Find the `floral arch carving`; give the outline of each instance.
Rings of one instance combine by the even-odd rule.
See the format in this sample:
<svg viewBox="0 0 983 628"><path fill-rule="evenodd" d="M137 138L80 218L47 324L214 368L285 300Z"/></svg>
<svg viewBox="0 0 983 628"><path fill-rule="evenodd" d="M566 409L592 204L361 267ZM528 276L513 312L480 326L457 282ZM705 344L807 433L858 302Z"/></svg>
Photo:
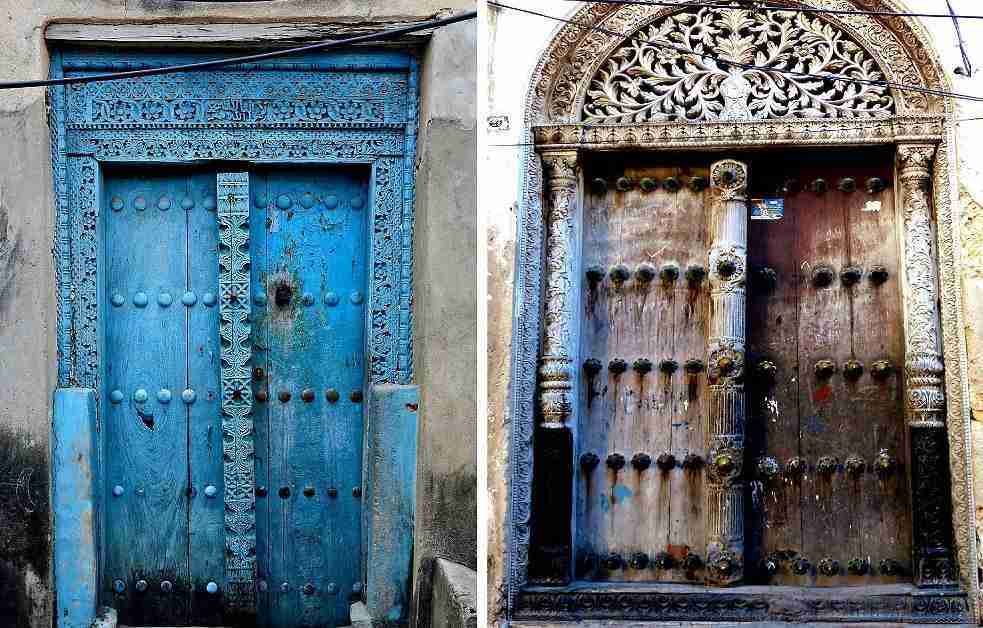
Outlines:
<svg viewBox="0 0 983 628"><path fill-rule="evenodd" d="M543 392L566 409L565 394L574 384L562 331L575 325L576 308L571 299L551 301L551 285L566 285L567 256L575 249L570 221L578 202L578 155L597 150L727 150L751 147L896 145L901 184L922 236L915 248L929 241L936 265L920 275L937 287L904 296L911 315L937 296L936 353L944 358L944 372L933 371L945 404L928 404L947 427L953 532L959 584L968 595L970 611L979 616L977 569L965 349L957 258L958 215L952 102L928 92L951 88L927 34L918 22L907 18L863 15L812 15L789 11L758 12L736 1L727 8L590 3L572 13L556 31L535 67L526 100L525 121L531 143L526 153L518 230L512 372L508 538L501 612L513 617L531 604L541 604L540 614L573 601L548 598L521 601L529 561L532 514L533 435ZM826 9L902 12L908 9L897 0L777 0L769 4ZM913 86L916 91L871 85L866 88L807 78L789 80L780 70L843 74L861 79ZM638 43L664 36L678 50ZM733 62L764 66L766 70L737 70ZM696 62L705 53L732 63ZM934 211L920 212L927 197ZM583 604L606 604L592 598Z"/></svg>

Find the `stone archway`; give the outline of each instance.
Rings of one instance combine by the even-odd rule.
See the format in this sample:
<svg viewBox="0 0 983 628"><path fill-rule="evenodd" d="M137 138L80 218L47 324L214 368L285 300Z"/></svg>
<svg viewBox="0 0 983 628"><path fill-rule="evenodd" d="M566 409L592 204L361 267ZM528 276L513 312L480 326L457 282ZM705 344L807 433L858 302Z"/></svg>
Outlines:
<svg viewBox="0 0 983 628"><path fill-rule="evenodd" d="M972 492L966 366L956 249L956 212L951 103L931 92L949 88L926 33L912 20L854 15L829 15L797 21L790 12L755 23L753 15L733 16L739 9L719 11L654 6L594 4L577 11L555 35L538 63L527 98L525 121L535 147L527 154L519 235L514 353L510 495L507 597L512 612L529 573L530 537L537 524L533 495L534 475L551 474L550 482L568 482L570 476L534 465L534 432L545 427L552 460L569 460L562 429L575 420L576 354L579 289L574 276L575 222L582 193L580 167L582 156L604 151L733 150L756 148L894 146L904 220L904 273L906 422L916 444L925 453L948 447L948 467L915 470L951 482L951 495L930 494L939 482L919 481L916 504L951 500L951 521L939 522L937 507L915 512L917 534L929 545L950 534L958 575L950 580L969 596L968 612L973 612L978 588ZM824 53L839 51L842 58L831 65L801 63L795 71L844 73L863 81L883 80L917 88L901 90L869 84L852 90L845 84L806 80L781 82L781 72L741 72L731 64L688 65L677 49L690 47L691 60L712 47L716 56L743 64L791 69L769 49L771 35L788 39L801 59L827 45ZM522 608L537 606L543 611L529 616L591 615L606 600L573 595L528 597ZM829 0L809 5L821 8L900 11L896 2ZM570 550L558 535L541 537L560 566ZM642 42L679 33L664 59L645 58L660 49ZM732 37L715 41L706 24Z"/></svg>

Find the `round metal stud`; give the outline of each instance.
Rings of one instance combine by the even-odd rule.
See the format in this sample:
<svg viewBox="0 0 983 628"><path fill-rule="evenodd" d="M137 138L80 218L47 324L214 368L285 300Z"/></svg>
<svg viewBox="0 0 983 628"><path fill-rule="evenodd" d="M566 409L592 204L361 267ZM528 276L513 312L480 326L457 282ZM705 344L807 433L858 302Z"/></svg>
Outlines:
<svg viewBox="0 0 983 628"><path fill-rule="evenodd" d="M327 401L331 403L336 403L340 398L340 394L335 388L331 388L326 391L325 396Z"/></svg>
<svg viewBox="0 0 983 628"><path fill-rule="evenodd" d="M863 363L857 360L849 360L844 363L843 368L844 377L850 381L858 381L864 372L864 367Z"/></svg>
<svg viewBox="0 0 983 628"><path fill-rule="evenodd" d="M653 368L653 364L652 361L646 358L637 358L633 363L632 367L634 371L640 375L645 375L651 372Z"/></svg>
<svg viewBox="0 0 983 628"><path fill-rule="evenodd" d="M880 477L884 477L894 472L898 465L896 458L895 458L886 451L881 451L875 459L874 464L874 468Z"/></svg>
<svg viewBox="0 0 983 628"><path fill-rule="evenodd" d="M164 404L169 403L172 399L172 392L168 389L160 389L157 393L156 397L159 402Z"/></svg>
<svg viewBox="0 0 983 628"><path fill-rule="evenodd" d="M652 264L647 262L643 262L636 267L635 274L636 281L643 284L648 284L654 279L657 273L656 267Z"/></svg>
<svg viewBox="0 0 983 628"><path fill-rule="evenodd" d="M265 593L269 591L269 585L265 579L259 579L257 583L257 587L260 592Z"/></svg>
<svg viewBox="0 0 983 628"><path fill-rule="evenodd" d="M302 301L305 306L312 306L315 300L313 295L309 293L304 293L302 296Z"/></svg>
<svg viewBox="0 0 983 628"><path fill-rule="evenodd" d="M116 389L110 392L110 399L112 403L117 404L121 403L124 397L123 391Z"/></svg>
<svg viewBox="0 0 983 628"><path fill-rule="evenodd" d="M310 192L306 192L301 196L300 203L305 209L311 208L315 202L315 198Z"/></svg>
<svg viewBox="0 0 983 628"><path fill-rule="evenodd" d="M124 203L123 199L117 196L111 198L110 206L113 211L120 211L124 207Z"/></svg>
<svg viewBox="0 0 983 628"><path fill-rule="evenodd" d="M120 307L125 304L125 298L122 294L118 293L114 293L111 298L111 302L114 307Z"/></svg>
<svg viewBox="0 0 983 628"><path fill-rule="evenodd" d="M854 193L857 189L857 182L855 178L849 177L845 177L840 180L837 187L841 192L848 193Z"/></svg>
<svg viewBox="0 0 983 628"><path fill-rule="evenodd" d="M753 276L753 284L755 288L763 292L771 292L777 287L778 279L777 273L773 268L767 267L763 267L756 270Z"/></svg>
<svg viewBox="0 0 983 628"><path fill-rule="evenodd" d="M358 305L363 302L364 298L361 292L357 291L353 291L350 296L350 300L352 304Z"/></svg>
<svg viewBox="0 0 983 628"><path fill-rule="evenodd" d="M309 596L314 594L315 590L314 584L307 583L303 585L302 590L303 594Z"/></svg>
<svg viewBox="0 0 983 628"><path fill-rule="evenodd" d="M302 400L307 403L314 401L315 393L313 389L309 388L306 388L302 391L301 396Z"/></svg>
<svg viewBox="0 0 983 628"><path fill-rule="evenodd" d="M680 269L678 264L674 263L668 263L661 268L659 275L662 282L667 284L675 282L678 278L680 274Z"/></svg>
<svg viewBox="0 0 983 628"><path fill-rule="evenodd" d="M688 453L684 458L682 464L682 468L686 470L699 470L704 464L704 458L698 454L692 453Z"/></svg>
<svg viewBox="0 0 983 628"><path fill-rule="evenodd" d="M866 180L865 187L868 193L872 194L876 194L881 192L887 188L887 183L885 180L878 177L872 177Z"/></svg>
<svg viewBox="0 0 983 628"><path fill-rule="evenodd" d="M268 489L264 486L257 486L255 490L255 492L256 496L261 497L266 497L268 494Z"/></svg>
<svg viewBox="0 0 983 628"><path fill-rule="evenodd" d="M716 365L719 370L721 374L726 375L730 374L735 368L735 362L733 358L725 355L719 358Z"/></svg>
<svg viewBox="0 0 983 628"><path fill-rule="evenodd" d="M160 583L160 588L161 592L166 594L173 592L173 585L169 580L165 580Z"/></svg>
<svg viewBox="0 0 983 628"><path fill-rule="evenodd" d="M184 196L180 203L181 207L186 211L190 210L194 208L194 200L189 196Z"/></svg>
<svg viewBox="0 0 983 628"><path fill-rule="evenodd" d="M197 295L192 291L186 291L182 296L181 300L182 304L188 307L194 306L197 302Z"/></svg>
<svg viewBox="0 0 983 628"><path fill-rule="evenodd" d="M658 183L656 179L649 177L642 177L639 182L639 187L642 191L647 193L656 190L658 187Z"/></svg>
<svg viewBox="0 0 983 628"><path fill-rule="evenodd" d="M276 200L276 205L278 209L284 210L289 209L292 204L292 200L288 195L284 194L280 194Z"/></svg>
<svg viewBox="0 0 983 628"><path fill-rule="evenodd" d="M121 594L126 590L126 586L125 582L121 579L116 579L113 583L113 588L116 593Z"/></svg>
<svg viewBox="0 0 983 628"><path fill-rule="evenodd" d="M664 189L669 192L677 192L681 189L682 185L679 179L674 176L670 176L665 179L662 184Z"/></svg>
<svg viewBox="0 0 983 628"><path fill-rule="evenodd" d="M717 272L722 278L726 279L735 274L737 270L737 266L734 261L727 259L721 259L717 265Z"/></svg>
<svg viewBox="0 0 983 628"><path fill-rule="evenodd" d="M339 204L338 198L334 195L330 195L323 199L324 207L329 210L333 210L337 208Z"/></svg>
<svg viewBox="0 0 983 628"><path fill-rule="evenodd" d="M882 285L889 279L889 272L886 267L880 265L876 265L871 267L869 274L870 281L876 286Z"/></svg>
<svg viewBox="0 0 983 628"><path fill-rule="evenodd" d="M673 359L665 359L660 361L659 368L662 373L667 375L671 375L677 371L679 366L677 361Z"/></svg>
<svg viewBox="0 0 983 628"><path fill-rule="evenodd" d="M256 305L263 306L267 304L268 300L265 292L261 291L254 295L253 301Z"/></svg>
<svg viewBox="0 0 983 628"><path fill-rule="evenodd" d="M357 210L361 209L364 205L364 198L361 196L356 196L351 199L350 204L353 209Z"/></svg>
<svg viewBox="0 0 983 628"><path fill-rule="evenodd" d="M204 198L203 203L203 207L208 211L215 211L217 206L216 204L216 200L214 196L209 195Z"/></svg>
<svg viewBox="0 0 983 628"><path fill-rule="evenodd" d="M658 457L656 461L657 468L666 473L676 467L676 457L670 452L663 452Z"/></svg>
<svg viewBox="0 0 983 628"><path fill-rule="evenodd" d="M818 572L825 576L830 577L837 576L840 572L840 566L837 560L830 557L826 557L821 559L818 565Z"/></svg>
<svg viewBox="0 0 983 628"><path fill-rule="evenodd" d="M631 272L629 268L624 264L616 264L610 268L609 273L612 282L619 285L622 284L630 278Z"/></svg>
<svg viewBox="0 0 983 628"><path fill-rule="evenodd" d="M878 360L871 364L871 375L875 380L882 381L887 379L893 371L893 366L889 360Z"/></svg>
<svg viewBox="0 0 983 628"><path fill-rule="evenodd" d="M135 591L142 593L146 591L148 587L148 584L146 580L140 579L135 584Z"/></svg>
<svg viewBox="0 0 983 628"><path fill-rule="evenodd" d="M667 552L659 552L654 558L653 562L656 567L661 570L671 570L675 565L675 560L672 555Z"/></svg>
<svg viewBox="0 0 983 628"><path fill-rule="evenodd" d="M801 183L798 179L790 178L785 181L782 186L781 191L786 195L794 195L800 192L802 187Z"/></svg>
<svg viewBox="0 0 983 628"><path fill-rule="evenodd" d="M606 193L607 189L607 183L605 179L598 177L591 180L590 186L594 194L598 195L602 195Z"/></svg>
<svg viewBox="0 0 983 628"><path fill-rule="evenodd" d="M685 361L684 368L686 372L692 375L698 374L704 371L705 367L705 363L700 359L695 358Z"/></svg>
<svg viewBox="0 0 983 628"><path fill-rule="evenodd" d="M639 472L644 471L650 467L652 463L652 458L646 453L637 453L632 457L631 464L634 469Z"/></svg>
<svg viewBox="0 0 983 628"><path fill-rule="evenodd" d="M290 587L288 582L282 582L280 586L280 592L285 593L289 592Z"/></svg>
<svg viewBox="0 0 983 628"><path fill-rule="evenodd" d="M133 300L133 304L137 307L142 308L148 306L149 300L147 294L141 291L134 294Z"/></svg>
<svg viewBox="0 0 983 628"><path fill-rule="evenodd" d="M214 595L218 592L219 588L217 583L213 581L209 581L206 585L205 589L207 593Z"/></svg>
<svg viewBox="0 0 983 628"><path fill-rule="evenodd" d="M120 485L115 485L112 490L112 492L115 497L119 497L123 495L124 491L123 487Z"/></svg>
<svg viewBox="0 0 983 628"><path fill-rule="evenodd" d="M799 575L805 575L809 573L812 567L810 562L805 558L801 557L792 562L792 570L794 574Z"/></svg>
<svg viewBox="0 0 983 628"><path fill-rule="evenodd" d="M212 485L207 485L204 490L205 496L209 498L214 498L218 494L218 490L216 486Z"/></svg>
<svg viewBox="0 0 983 628"><path fill-rule="evenodd" d="M361 498L362 494L362 488L357 486L352 488L352 494L354 498Z"/></svg>
<svg viewBox="0 0 983 628"><path fill-rule="evenodd" d="M140 487L135 490L135 494L141 497L145 495L145 489L142 487Z"/></svg>
<svg viewBox="0 0 983 628"><path fill-rule="evenodd" d="M760 381L767 383L774 383L777 375L777 365L773 362L769 360L760 360L755 367L755 373Z"/></svg>
<svg viewBox="0 0 983 628"><path fill-rule="evenodd" d="M137 403L143 403L147 401L149 396L147 390L142 388L138 388L133 394L133 401Z"/></svg>
<svg viewBox="0 0 983 628"><path fill-rule="evenodd" d="M862 476L866 470L866 464L863 458L853 455L848 457L845 463L845 469L848 474L855 479L856 479Z"/></svg>
<svg viewBox="0 0 983 628"><path fill-rule="evenodd" d="M613 453L607 456L606 463L607 467L615 471L617 471L624 468L626 462L625 458L622 454L618 453Z"/></svg>
<svg viewBox="0 0 983 628"><path fill-rule="evenodd" d="M602 565L605 569L612 570L618 570L622 568L622 559L620 555L616 553L610 553L602 559Z"/></svg>
<svg viewBox="0 0 983 628"><path fill-rule="evenodd" d="M307 497L313 497L316 493L316 491L315 487L311 486L306 486L303 490L303 494Z"/></svg>
<svg viewBox="0 0 983 628"><path fill-rule="evenodd" d="M363 399L363 394L361 390L356 390L351 392L349 396L350 400L354 403L360 403Z"/></svg>
<svg viewBox="0 0 983 628"><path fill-rule="evenodd" d="M867 575L870 566L868 560L861 558L851 558L847 564L847 570L850 575L858 576Z"/></svg>
<svg viewBox="0 0 983 628"><path fill-rule="evenodd" d="M825 179L817 178L810 185L810 190L816 194L821 194L825 193L828 189L828 183Z"/></svg>
<svg viewBox="0 0 983 628"><path fill-rule="evenodd" d="M187 404L191 404L195 402L196 398L196 392L192 389L189 388L182 391L182 400Z"/></svg>
<svg viewBox="0 0 983 628"><path fill-rule="evenodd" d="M831 286L836 273L834 271L829 265L817 265L812 272L812 284L818 288L823 288Z"/></svg>
<svg viewBox="0 0 983 628"><path fill-rule="evenodd" d="M721 476L726 476L735 469L736 463L730 454L726 453L719 453L713 458L712 463L717 473Z"/></svg>
<svg viewBox="0 0 983 628"><path fill-rule="evenodd" d="M629 557L628 564L631 568L638 570L642 570L648 567L649 563L649 559L648 555L642 552L636 552Z"/></svg>
<svg viewBox="0 0 983 628"><path fill-rule="evenodd" d="M881 575L890 576L894 576L901 575L902 571L901 565L898 561L891 559L883 559L879 565L879 570Z"/></svg>
<svg viewBox="0 0 983 628"><path fill-rule="evenodd" d="M142 196L139 196L134 199L133 204L134 208L138 211L142 211L146 209L147 205L146 199Z"/></svg>
<svg viewBox="0 0 983 628"><path fill-rule="evenodd" d="M327 490L327 494L329 498L337 498L338 494L338 492L337 488L333 487L329 487Z"/></svg>
<svg viewBox="0 0 983 628"><path fill-rule="evenodd" d="M836 372L837 368L836 363L828 359L824 359L816 362L814 366L814 373L819 378L825 379L831 377Z"/></svg>
<svg viewBox="0 0 983 628"><path fill-rule="evenodd" d="M714 570L725 576L729 575L734 572L735 567L732 555L728 552L726 552L715 560L712 566L713 570Z"/></svg>
<svg viewBox="0 0 983 628"><path fill-rule="evenodd" d="M628 177L623 177L618 178L616 182L616 188L618 191L625 192L631 190L634 186L634 182Z"/></svg>
<svg viewBox="0 0 983 628"><path fill-rule="evenodd" d="M613 374L618 375L622 374L626 372L628 366L626 361L620 358L616 358L611 360L608 365L608 370Z"/></svg>
<svg viewBox="0 0 983 628"><path fill-rule="evenodd" d="M830 477L835 473L839 465L839 460L834 456L821 456L817 462L816 467L816 472L823 476Z"/></svg>
<svg viewBox="0 0 983 628"><path fill-rule="evenodd" d="M596 265L592 265L586 269L585 274L589 284L593 287L604 279L606 272L602 266ZM654 271L653 276L654 278Z"/></svg>
<svg viewBox="0 0 983 628"><path fill-rule="evenodd" d="M168 307L172 304L173 300L172 296L168 293L160 293L158 296L158 304L162 307Z"/></svg>
<svg viewBox="0 0 983 628"><path fill-rule="evenodd" d="M779 561L777 557L771 555L762 561L762 571L768 576L773 576L777 574L779 567Z"/></svg>
<svg viewBox="0 0 983 628"><path fill-rule="evenodd" d="M166 196L161 196L158 201L157 206L162 211L166 211L171 208L172 204L170 197Z"/></svg>
<svg viewBox="0 0 983 628"><path fill-rule="evenodd" d="M280 497L285 499L290 497L291 493L290 487L285 486L278 489L278 494Z"/></svg>
<svg viewBox="0 0 983 628"><path fill-rule="evenodd" d="M602 363L598 359L590 358L584 362L583 367L585 374L589 377L593 377L600 373L600 372L603 367Z"/></svg>
<svg viewBox="0 0 983 628"><path fill-rule="evenodd" d="M257 402L263 403L267 402L269 398L268 391L264 389L260 389L255 392L254 397Z"/></svg>
<svg viewBox="0 0 983 628"><path fill-rule="evenodd" d="M268 203L268 196L264 193L259 193L254 196L253 203L254 201L254 206L258 209L262 209L267 207Z"/></svg>
<svg viewBox="0 0 983 628"><path fill-rule="evenodd" d="M599 464L600 461L598 456L592 452L588 452L580 455L580 466L589 472L596 468Z"/></svg>
<svg viewBox="0 0 983 628"><path fill-rule="evenodd" d="M683 569L687 571L694 571L703 567L703 562L700 556L694 553L688 553L682 562Z"/></svg>
<svg viewBox="0 0 983 628"><path fill-rule="evenodd" d="M858 266L849 266L841 271L840 275L841 281L844 286L851 287L859 283L863 276L863 269Z"/></svg>
<svg viewBox="0 0 983 628"><path fill-rule="evenodd" d="M807 462L801 457L794 457L788 461L786 465L786 473L793 477L801 477L805 472L807 468Z"/></svg>
<svg viewBox="0 0 983 628"><path fill-rule="evenodd" d="M324 295L323 300L325 304L332 307L337 305L340 300L338 296L335 292L328 292Z"/></svg>
<svg viewBox="0 0 983 628"><path fill-rule="evenodd" d="M703 176L693 176L689 182L689 186L692 191L697 193L701 192L708 187L708 179Z"/></svg>
<svg viewBox="0 0 983 628"><path fill-rule="evenodd" d="M203 304L207 307L213 307L217 302L217 298L214 293L208 292L203 294L202 299Z"/></svg>
<svg viewBox="0 0 983 628"><path fill-rule="evenodd" d="M337 594L339 589L337 584L334 582L329 582L326 588L326 592L331 595Z"/></svg>
<svg viewBox="0 0 983 628"><path fill-rule="evenodd" d="M779 464L775 458L766 456L759 459L757 466L758 475L763 479L767 481L771 480L777 477L780 472L780 468Z"/></svg>
<svg viewBox="0 0 983 628"><path fill-rule="evenodd" d="M291 393L286 390L280 390L277 395L278 400L283 403L289 402L291 398Z"/></svg>
<svg viewBox="0 0 983 628"><path fill-rule="evenodd" d="M699 265L691 265L687 267L685 274L687 282L692 286L700 284L706 276L707 272L703 266Z"/></svg>

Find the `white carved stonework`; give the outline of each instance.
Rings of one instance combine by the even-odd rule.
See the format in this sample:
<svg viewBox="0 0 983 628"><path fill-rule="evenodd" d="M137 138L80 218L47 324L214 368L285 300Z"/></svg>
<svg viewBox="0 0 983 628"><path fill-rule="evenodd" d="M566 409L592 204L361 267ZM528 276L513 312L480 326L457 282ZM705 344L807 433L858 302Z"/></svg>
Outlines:
<svg viewBox="0 0 983 628"><path fill-rule="evenodd" d="M860 118L893 116L896 105L888 87L880 85L823 79L827 75L839 75L867 81L883 81L885 76L874 59L845 33L827 21L804 13L726 8L703 8L672 13L635 32L603 62L590 83L583 109L583 120L595 123L655 122L673 120L692 122L805 118Z"/></svg>
<svg viewBox="0 0 983 628"><path fill-rule="evenodd" d="M538 370L540 414L546 424L562 424L571 416L573 407L573 363L571 351L575 309L573 282L574 248L574 211L578 196L578 164L576 151L543 153L542 158L546 183L547 201L545 209L546 237L544 327Z"/></svg>
<svg viewBox="0 0 983 628"><path fill-rule="evenodd" d="M713 584L734 584L743 578L744 547L743 486L740 476L744 454L745 395L744 390L746 285L747 201L748 169L744 163L734 160L724 160L711 165L710 177L715 199L712 209L709 260L712 303L708 351L709 402L706 433L708 456L706 511L707 547L707 582Z"/></svg>
<svg viewBox="0 0 983 628"><path fill-rule="evenodd" d="M943 379L942 343L938 304L937 268L934 241L933 219L930 193L933 162L936 150L932 144L903 145L898 146L899 178L902 188L902 204L904 223L906 297L905 301L906 335L907 414L909 426L941 427L945 426L945 399Z"/></svg>

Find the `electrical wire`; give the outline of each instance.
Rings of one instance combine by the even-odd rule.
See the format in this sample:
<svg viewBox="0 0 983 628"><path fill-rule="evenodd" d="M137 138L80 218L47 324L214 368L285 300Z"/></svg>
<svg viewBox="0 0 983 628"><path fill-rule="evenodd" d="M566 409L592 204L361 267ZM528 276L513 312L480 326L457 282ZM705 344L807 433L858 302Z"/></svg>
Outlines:
<svg viewBox="0 0 983 628"><path fill-rule="evenodd" d="M966 49L960 26L959 18L956 14L950 0L946 0L946 4L952 20L963 62L963 67L954 69L957 74L962 74L966 76L971 76L973 71L971 62Z"/></svg>
<svg viewBox="0 0 983 628"><path fill-rule="evenodd" d="M747 70L756 70L801 78L810 78L830 82L844 82L888 87L902 91L916 92L977 102L983 102L983 97L906 84L885 80L865 79L836 74L819 74L771 68L729 60L705 53L699 53L668 42L647 40L594 25L501 3L494 0L488 0L488 5L546 18L632 41L673 50L683 54L696 56L714 61L723 68L730 66L738 67Z"/></svg>
<svg viewBox="0 0 983 628"><path fill-rule="evenodd" d="M754 0L738 0L746 4L749 9L771 10L800 13L838 15L861 15L891 17L906 17L979 20L983 19L983 15L953 15L949 13L933 13L899 12L880 10L864 10L828 9L806 6L796 7L758 2ZM641 5L688 8L739 8L732 4L705 2L687 2L683 0L675 2L667 0L565 0L569 2L584 2L588 4L608 4Z"/></svg>
<svg viewBox="0 0 983 628"><path fill-rule="evenodd" d="M84 76L53 79L0 82L0 90L88 83L98 82L182 72L197 71L241 63L247 63L302 53L348 46L355 44L389 39L410 33L437 28L477 18L477 11L469 11L460 14L416 24L343 39L322 42L286 49L249 55L185 64Z"/></svg>

